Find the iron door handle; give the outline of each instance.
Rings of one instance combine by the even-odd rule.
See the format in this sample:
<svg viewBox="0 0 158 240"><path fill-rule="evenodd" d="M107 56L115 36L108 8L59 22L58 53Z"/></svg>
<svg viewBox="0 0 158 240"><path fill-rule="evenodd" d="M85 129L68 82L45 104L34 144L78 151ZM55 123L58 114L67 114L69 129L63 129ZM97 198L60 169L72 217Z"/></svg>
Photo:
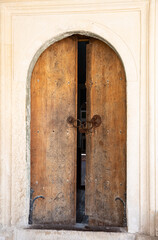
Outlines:
<svg viewBox="0 0 158 240"><path fill-rule="evenodd" d="M71 116L70 115L67 119L68 124L72 125L74 128L78 128L80 133L86 133L90 132L90 130L94 129L100 126L101 124L101 117L98 115L94 115L90 121L86 121L82 122L81 121L80 119L75 119L75 118Z"/></svg>

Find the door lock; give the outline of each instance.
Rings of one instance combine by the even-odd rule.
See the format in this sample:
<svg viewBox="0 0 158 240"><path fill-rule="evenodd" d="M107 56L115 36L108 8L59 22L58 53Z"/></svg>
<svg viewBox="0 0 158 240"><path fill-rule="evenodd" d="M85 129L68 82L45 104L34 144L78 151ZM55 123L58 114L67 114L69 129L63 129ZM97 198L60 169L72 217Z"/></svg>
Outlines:
<svg viewBox="0 0 158 240"><path fill-rule="evenodd" d="M68 124L71 124L74 128L78 128L80 133L89 133L90 131L91 130L96 128L100 126L101 124L101 117L98 115L94 115L90 121L86 121L82 122L81 121L80 119L75 119L75 118L71 116L70 115L67 119Z"/></svg>

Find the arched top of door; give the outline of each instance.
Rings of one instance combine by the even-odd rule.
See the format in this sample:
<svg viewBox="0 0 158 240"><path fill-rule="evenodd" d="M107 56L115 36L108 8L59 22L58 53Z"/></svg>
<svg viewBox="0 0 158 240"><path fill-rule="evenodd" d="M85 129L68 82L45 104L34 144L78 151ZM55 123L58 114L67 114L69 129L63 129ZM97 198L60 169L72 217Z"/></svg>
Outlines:
<svg viewBox="0 0 158 240"><path fill-rule="evenodd" d="M52 38L45 42L36 52L30 64L28 72L27 83L27 88L30 88L30 81L32 72L35 65L39 57L48 47L54 43L63 39L70 36L79 34L80 35L81 35L98 39L110 46L117 54L121 60L125 70L126 77L126 81L129 82L133 82L137 81L138 76L137 71L135 60L129 47L121 37L117 34L108 28L102 27L99 26L97 29L96 26L93 32L89 31L85 31L79 30L69 31L64 33L60 33L56 35Z"/></svg>

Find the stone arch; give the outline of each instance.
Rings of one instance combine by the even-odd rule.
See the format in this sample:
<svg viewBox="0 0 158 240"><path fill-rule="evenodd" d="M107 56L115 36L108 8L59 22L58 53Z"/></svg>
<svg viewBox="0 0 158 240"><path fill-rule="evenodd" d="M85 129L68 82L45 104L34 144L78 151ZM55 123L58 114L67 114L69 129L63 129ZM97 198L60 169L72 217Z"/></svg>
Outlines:
<svg viewBox="0 0 158 240"><path fill-rule="evenodd" d="M27 114L26 121L26 135L27 150L26 154L27 162L27 175L29 180L28 181L30 184L30 84L32 72L37 60L43 51L51 45L56 42L69 36L76 34L84 35L98 39L104 42L110 46L117 54L120 58L123 64L125 70L127 83L130 82L137 81L138 76L137 75L137 71L136 66L133 55L132 54L130 50L123 40L116 34L109 29L101 26L95 26L93 28L94 31L89 31L75 30L71 29L71 31L59 33L44 43L36 52L33 57L29 67L27 76L26 93L26 110ZM129 206L128 200L128 196L127 199L127 219L128 217L128 204ZM128 159L128 139L127 141L127 161ZM29 193L30 189L30 187L28 184L27 192ZM128 85L127 87L127 102L128 100ZM128 135L128 120L127 122L127 137ZM128 174L128 160L127 162L127 176ZM29 205L29 198L26 200L28 201L27 205ZM127 179L127 187L128 185L128 177ZM128 108L127 110L127 115L128 113Z"/></svg>

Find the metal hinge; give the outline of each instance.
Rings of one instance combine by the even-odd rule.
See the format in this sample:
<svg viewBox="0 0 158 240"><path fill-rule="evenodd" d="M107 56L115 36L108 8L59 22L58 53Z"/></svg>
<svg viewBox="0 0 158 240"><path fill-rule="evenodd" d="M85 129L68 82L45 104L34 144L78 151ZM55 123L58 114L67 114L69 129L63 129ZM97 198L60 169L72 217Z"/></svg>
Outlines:
<svg viewBox="0 0 158 240"><path fill-rule="evenodd" d="M116 197L115 200L116 202L118 200L122 202L124 208L123 221L123 227L126 227L127 226L127 222L126 211L126 201L123 201L123 199L119 197ZM125 196L125 200L126 198L126 193L124 194Z"/></svg>
<svg viewBox="0 0 158 240"><path fill-rule="evenodd" d="M40 198L45 199L45 197L41 195L37 196L33 199L32 199L34 191L31 187L30 192L30 204L29 219L29 224L32 224L33 208L33 207L35 200L36 200Z"/></svg>

